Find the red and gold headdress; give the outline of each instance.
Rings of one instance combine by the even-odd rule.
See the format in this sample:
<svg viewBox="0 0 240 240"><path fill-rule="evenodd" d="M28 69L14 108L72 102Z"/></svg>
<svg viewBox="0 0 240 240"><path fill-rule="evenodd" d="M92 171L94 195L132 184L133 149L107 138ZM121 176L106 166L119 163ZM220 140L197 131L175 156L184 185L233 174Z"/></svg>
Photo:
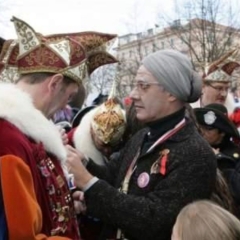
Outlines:
<svg viewBox="0 0 240 240"><path fill-rule="evenodd" d="M103 65L118 62L115 58L107 52L107 46L116 36L116 35L93 32L59 34L44 36L36 32L33 28L23 21L14 17L13 18L14 25L18 36L18 40L10 40L5 43L0 57L0 80L7 81L14 81L17 77L17 73L22 74L41 72L60 73L70 78L79 83L85 78L87 74L91 74L95 69Z"/></svg>
<svg viewBox="0 0 240 240"><path fill-rule="evenodd" d="M215 61L208 66L205 67L205 69L203 77L204 81L221 82L228 82L232 81L232 74L234 70L238 67L240 67L240 65L235 59L236 56L239 50L235 49L233 50L232 50L223 55L220 59Z"/></svg>
<svg viewBox="0 0 240 240"><path fill-rule="evenodd" d="M126 128L126 116L125 112L116 98L116 83L114 80L113 86L111 92L107 101L98 106L91 123L92 128L93 132L103 143L112 145L116 145L122 138Z"/></svg>
<svg viewBox="0 0 240 240"><path fill-rule="evenodd" d="M19 78L19 74L17 64L17 57L19 52L18 48L18 44L17 40L7 40L3 45L2 50L0 56L0 81L7 82L14 82Z"/></svg>

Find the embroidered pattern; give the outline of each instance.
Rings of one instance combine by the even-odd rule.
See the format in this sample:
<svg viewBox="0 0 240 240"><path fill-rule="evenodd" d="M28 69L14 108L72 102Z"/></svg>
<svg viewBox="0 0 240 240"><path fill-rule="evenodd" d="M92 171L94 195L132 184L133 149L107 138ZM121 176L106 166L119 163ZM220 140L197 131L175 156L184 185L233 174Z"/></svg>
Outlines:
<svg viewBox="0 0 240 240"><path fill-rule="evenodd" d="M51 231L52 236L65 234L66 230L71 231L70 225L73 220L76 221L75 216L72 199L69 190L67 183L63 175L60 174L53 161L49 157L38 162L38 170L39 168L45 187L46 191L48 195L53 222L53 227Z"/></svg>
<svg viewBox="0 0 240 240"><path fill-rule="evenodd" d="M9 62L12 56L16 58L11 67L17 68L20 74L24 74L38 72L43 72L60 73L69 77L79 83L81 83L87 75L92 73L97 68L106 64L116 63L117 61L113 56L106 52L107 46L111 42L109 41L117 36L115 35L92 32L67 34L61 34L49 36L44 36L36 32L33 28L23 21L14 17L13 20L18 37L16 45L17 48L11 48L9 44L6 44L4 48L4 54L7 61L0 63L0 73L2 73L4 69L11 72L12 68L9 68ZM5 73L4 80L7 80L6 76L10 77L13 75ZM13 78L8 78L8 81L14 82Z"/></svg>

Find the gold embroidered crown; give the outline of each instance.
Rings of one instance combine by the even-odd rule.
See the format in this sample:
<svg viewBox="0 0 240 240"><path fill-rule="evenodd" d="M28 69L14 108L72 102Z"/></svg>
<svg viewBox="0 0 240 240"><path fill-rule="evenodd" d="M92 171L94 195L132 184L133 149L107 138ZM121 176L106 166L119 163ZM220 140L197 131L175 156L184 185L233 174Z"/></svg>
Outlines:
<svg viewBox="0 0 240 240"><path fill-rule="evenodd" d="M121 139L125 131L126 125L126 117L125 110L121 107L120 103L116 99L116 82L114 81L112 89L110 94L108 100L103 103L99 106L98 106L93 118L91 125L92 127L93 132L103 143L112 145L116 145Z"/></svg>
<svg viewBox="0 0 240 240"><path fill-rule="evenodd" d="M108 47L116 37L116 35L93 32L87 32L73 33L59 34L44 36L36 32L33 28L23 21L17 18L13 17L14 26L18 36L18 40L10 40L5 42L0 57L0 80L5 81L14 81L18 78L18 74L24 74L38 72L45 72L60 73L70 78L79 83L89 74L99 67L106 64L116 63L117 61L112 55L107 52Z"/></svg>

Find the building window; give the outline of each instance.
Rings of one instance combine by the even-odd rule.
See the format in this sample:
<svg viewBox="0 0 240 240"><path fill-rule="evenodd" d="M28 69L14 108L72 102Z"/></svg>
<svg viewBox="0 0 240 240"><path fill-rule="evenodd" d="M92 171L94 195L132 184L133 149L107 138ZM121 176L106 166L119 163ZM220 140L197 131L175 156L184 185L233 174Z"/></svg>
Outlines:
<svg viewBox="0 0 240 240"><path fill-rule="evenodd" d="M153 29L148 29L148 35L151 36L153 35Z"/></svg>
<svg viewBox="0 0 240 240"><path fill-rule="evenodd" d="M172 39L170 39L170 46L173 47L174 45L174 40Z"/></svg>
<svg viewBox="0 0 240 240"><path fill-rule="evenodd" d="M162 48L163 50L165 47L165 43L163 42L161 42Z"/></svg>
<svg viewBox="0 0 240 240"><path fill-rule="evenodd" d="M137 35L137 39L141 39L142 37L142 33L138 33Z"/></svg>
<svg viewBox="0 0 240 240"><path fill-rule="evenodd" d="M129 57L132 58L133 56L133 50L130 50L129 53Z"/></svg>
<svg viewBox="0 0 240 240"><path fill-rule="evenodd" d="M156 43L153 42L152 46L152 50L153 52L157 51L158 48Z"/></svg>
<svg viewBox="0 0 240 240"><path fill-rule="evenodd" d="M145 55L148 55L148 48L149 47L145 46Z"/></svg>

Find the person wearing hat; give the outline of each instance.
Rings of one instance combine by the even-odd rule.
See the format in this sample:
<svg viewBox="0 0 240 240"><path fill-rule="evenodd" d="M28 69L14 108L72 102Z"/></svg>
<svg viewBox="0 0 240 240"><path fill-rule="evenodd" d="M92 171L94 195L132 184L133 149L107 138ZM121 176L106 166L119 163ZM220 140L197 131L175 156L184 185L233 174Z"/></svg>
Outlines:
<svg viewBox="0 0 240 240"><path fill-rule="evenodd" d="M220 59L212 63L204 69L203 80L202 94L199 100L191 104L192 108L196 108L203 107L209 104L214 103L219 103L225 105L229 113L233 112L235 108L234 98L230 92L231 83L234 79L234 72L240 65L233 57L237 54L237 50L233 50L223 55Z"/></svg>
<svg viewBox="0 0 240 240"><path fill-rule="evenodd" d="M195 115L196 115L196 119L199 125L201 133L203 136L213 148L216 155L219 160L218 165L219 169L223 170L227 168L234 168L236 163L240 158L240 150L238 146L233 143L232 139L239 139L240 137L238 130L228 117L228 112L225 106L216 103L214 104L210 104L202 108L198 108L194 109Z"/></svg>
<svg viewBox="0 0 240 240"><path fill-rule="evenodd" d="M239 140L240 136L238 131L236 127L228 117L228 113L226 107L221 104L210 104L202 108L198 108L194 109L197 121L199 125L200 131L202 135L207 141L211 146L216 155L218 168L221 170L227 182L233 197L237 206L240 207L240 184L239 186L240 173L239 169L240 163L240 150L239 146L235 144L233 140L235 139ZM239 212L235 213L239 215Z"/></svg>
<svg viewBox="0 0 240 240"><path fill-rule="evenodd" d="M13 17L13 21L18 38L17 40L9 40L4 43L0 58L0 146L0 174L1 178L0 193L0 219L6 224L8 239L12 240L29 239L49 239L56 240L64 239L81 240L80 236L72 196L67 182L72 179L67 171L65 164L67 157L67 152L60 135L54 124L50 120L56 111L65 107L71 98L77 93L79 89L83 89L83 81L87 75L103 64L113 63L117 61L101 47L117 36L115 35L91 32L59 34L44 36L37 32L30 26L20 19Z"/></svg>
<svg viewBox="0 0 240 240"><path fill-rule="evenodd" d="M180 52L173 50L161 50L146 56L137 72L134 87L130 95L136 112L136 118L147 126L136 133L125 145L118 158L112 160L105 166L99 166L90 159L86 159L82 154L69 146L67 165L69 172L73 174L76 186L83 190L88 214L99 219L104 223L104 227L98 239L159 240L170 240L172 228L179 211L187 204L198 199L209 199L213 191L216 179L216 165L215 156L209 145L200 135L195 126L185 114L185 104L195 102L201 95L201 77L194 70L190 60ZM74 197L79 198L78 193ZM86 168L83 163L87 163Z"/></svg>
<svg viewBox="0 0 240 240"><path fill-rule="evenodd" d="M109 160L112 153L117 150L122 140L126 127L126 113L116 95L116 87L114 82L111 90L109 95L107 99L101 103L99 101L97 105L89 106L80 111L75 117L72 124L73 128L68 134L69 138L69 143L71 143L76 149L80 151L89 158L93 159L97 164L101 165L105 165Z"/></svg>

